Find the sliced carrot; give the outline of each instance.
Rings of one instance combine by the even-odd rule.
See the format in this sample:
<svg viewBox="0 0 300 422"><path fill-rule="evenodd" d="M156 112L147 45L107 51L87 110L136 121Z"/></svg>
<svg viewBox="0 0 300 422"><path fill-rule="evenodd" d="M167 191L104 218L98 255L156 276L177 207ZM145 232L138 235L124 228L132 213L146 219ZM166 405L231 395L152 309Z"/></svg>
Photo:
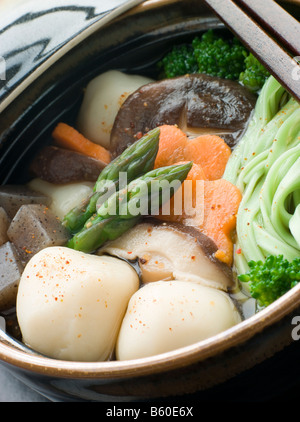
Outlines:
<svg viewBox="0 0 300 422"><path fill-rule="evenodd" d="M233 242L232 235L236 225L236 217L242 196L239 190L236 186L224 179L219 179L217 180L204 182L204 219L203 224L200 228L205 234L214 240L218 248L216 255L217 258L229 265L232 265L233 251Z"/></svg>
<svg viewBox="0 0 300 422"><path fill-rule="evenodd" d="M170 211L169 215L159 215L158 218L167 221L177 222L187 226L194 226L209 237L213 239L218 249L215 255L219 260L224 262L229 265L232 265L233 253L233 242L232 235L236 225L236 217L241 199L241 193L237 187L224 179L210 181L203 178L203 171L199 165L194 164L182 186L181 191L177 191L174 196L170 201ZM182 205L182 210L181 214L177 214L178 206L175 206L176 202L176 195L181 195ZM188 189L192 197L192 212L194 209L194 214L190 212L191 210L190 204L191 198L185 197L185 193ZM192 185L188 184L192 179ZM185 203L188 199L189 203Z"/></svg>
<svg viewBox="0 0 300 422"><path fill-rule="evenodd" d="M168 166L180 161L186 161L183 154L184 149L187 142L187 137L185 133L175 125L161 125L160 128L159 149L156 158L154 166L156 168L161 167Z"/></svg>
<svg viewBox="0 0 300 422"><path fill-rule="evenodd" d="M111 161L111 157L110 152L100 145L96 144L92 142L86 138L73 127L65 123L62 122L57 125L52 133L52 136L58 146L74 151L81 153L99 160L107 164Z"/></svg>
<svg viewBox="0 0 300 422"><path fill-rule="evenodd" d="M170 200L168 204L163 207L160 214L158 218L166 221L170 221L183 223L187 223L187 221L196 210L197 201L199 203L198 197L203 195L203 185L199 187L198 183L207 179L200 165L193 163L192 167L187 176L185 181L182 183L181 188L178 189L175 194ZM187 163L187 161L180 161L180 162L173 163L177 165Z"/></svg>
<svg viewBox="0 0 300 422"><path fill-rule="evenodd" d="M208 180L213 180L220 179L223 175L226 165L231 154L231 149L221 137L214 135L202 135L198 137L187 141L183 154L185 160L192 161L197 164L200 164Z"/></svg>
<svg viewBox="0 0 300 422"><path fill-rule="evenodd" d="M201 166L205 174L205 178L209 180L215 180L221 178L225 170L226 165L231 153L231 149L222 138L216 135L202 135L193 139L189 139L184 132L175 125L162 125L160 128L159 148L155 163L155 168L171 165L181 161L192 161Z"/></svg>
<svg viewBox="0 0 300 422"><path fill-rule="evenodd" d="M192 225L196 227L214 240L218 249L216 257L227 264L232 266L233 250L233 241L231 237L236 224L236 216L241 199L241 194L237 187L225 180L221 179L232 150L221 137L214 135L203 135L190 140L177 126L163 125L161 129L159 144L159 149L155 163L155 168L193 160L193 166L182 186L175 194L168 204L163 209L158 218L167 221L179 222L185 225ZM180 214L177 201L181 201Z"/></svg>
<svg viewBox="0 0 300 422"><path fill-rule="evenodd" d="M192 167L187 176L186 179L187 180L195 181L200 180L207 180L206 175L201 165L198 163L193 162L193 163ZM189 160L185 160L187 161L184 161L176 163L174 164L181 164L186 163L191 161Z"/></svg>

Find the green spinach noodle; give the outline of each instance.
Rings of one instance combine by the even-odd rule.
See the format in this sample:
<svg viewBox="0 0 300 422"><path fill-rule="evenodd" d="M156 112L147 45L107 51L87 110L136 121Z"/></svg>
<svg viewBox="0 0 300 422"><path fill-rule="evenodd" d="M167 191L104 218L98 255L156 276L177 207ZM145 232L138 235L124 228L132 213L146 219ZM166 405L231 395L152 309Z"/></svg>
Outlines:
<svg viewBox="0 0 300 422"><path fill-rule="evenodd" d="M234 258L235 267L237 274L243 274L250 270L248 264L249 260L264 261L268 255L283 255L286 259L291 260L300 256L300 109L300 105L291 97L274 77L270 76L262 88L250 123L240 142L231 155L223 177L238 187L243 195L237 217L237 240Z"/></svg>

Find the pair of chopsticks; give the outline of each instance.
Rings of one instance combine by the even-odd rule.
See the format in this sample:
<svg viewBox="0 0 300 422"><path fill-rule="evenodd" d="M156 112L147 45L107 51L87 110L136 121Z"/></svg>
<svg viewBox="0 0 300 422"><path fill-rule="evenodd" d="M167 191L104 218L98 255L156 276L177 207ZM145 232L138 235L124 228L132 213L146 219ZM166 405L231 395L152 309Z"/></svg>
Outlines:
<svg viewBox="0 0 300 422"><path fill-rule="evenodd" d="M290 93L296 100L300 102L300 23L287 12L278 4L272 0L203 0L225 24L257 58L268 70Z"/></svg>

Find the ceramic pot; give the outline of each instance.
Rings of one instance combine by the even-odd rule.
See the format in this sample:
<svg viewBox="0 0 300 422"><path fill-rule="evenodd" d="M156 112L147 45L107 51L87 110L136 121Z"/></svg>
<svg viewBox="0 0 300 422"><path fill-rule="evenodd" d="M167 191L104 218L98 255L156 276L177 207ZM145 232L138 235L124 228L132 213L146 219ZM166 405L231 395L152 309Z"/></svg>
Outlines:
<svg viewBox="0 0 300 422"><path fill-rule="evenodd" d="M31 157L49 138L53 126L60 120L75 118L82 98L82 90L89 80L104 71L113 68L153 76L156 71L155 63L177 40L190 40L194 35L211 28L225 29L223 25L200 0L148 1L122 13L125 9L114 9L111 13L97 14L94 7L79 8L74 6L36 14L35 28L47 23L47 18L53 20L53 13L57 13L57 23L61 13L68 11L70 20L82 17L73 33L63 33L51 44L55 31L45 38L45 32L23 48L11 47L9 56L11 66L7 72L10 81L1 89L0 118L0 183L23 183L28 179L27 166ZM271 306L234 327L216 336L184 348L160 355L147 358L120 362L95 362L87 363L59 361L36 354L0 330L0 361L18 378L52 400L73 401L85 400L90 401L136 401L169 398L180 395L202 393L231 380L255 367L295 343L292 334L294 317L300 316L300 285L294 288ZM24 29L33 27L32 15L27 15L22 22ZM300 13L300 5L288 3L287 7L294 13ZM19 21L12 24L11 34L18 30Z"/></svg>

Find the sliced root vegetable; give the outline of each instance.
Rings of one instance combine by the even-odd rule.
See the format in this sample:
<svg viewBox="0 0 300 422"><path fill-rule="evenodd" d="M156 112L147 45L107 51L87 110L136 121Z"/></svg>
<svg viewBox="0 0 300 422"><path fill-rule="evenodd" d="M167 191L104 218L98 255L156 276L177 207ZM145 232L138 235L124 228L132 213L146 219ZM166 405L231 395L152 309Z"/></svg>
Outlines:
<svg viewBox="0 0 300 422"><path fill-rule="evenodd" d="M162 125L160 128L159 149L155 162L155 168L174 164L179 161L193 161L193 163L200 165L205 175L205 179L214 180L221 178L225 170L226 165L231 154L231 149L222 138L216 135L202 135L196 138L189 139L183 131L175 125Z"/></svg>
<svg viewBox="0 0 300 422"><path fill-rule="evenodd" d="M162 167L173 164L180 161L185 161L184 156L184 149L186 145L187 141L187 137L184 132L175 125L160 125L159 149L156 157L155 164L154 163L155 168Z"/></svg>
<svg viewBox="0 0 300 422"><path fill-rule="evenodd" d="M203 220L203 203L204 199L203 195L204 189L203 181L206 180L206 176L202 168L199 164L193 164L193 165L185 180L180 187L171 198L169 202L164 205L160 210L159 220L172 221L185 224L186 225L199 225ZM174 163L180 165L185 162L185 161ZM192 224L189 224L189 219L192 219ZM196 224L196 219L198 220L199 224Z"/></svg>
<svg viewBox="0 0 300 422"><path fill-rule="evenodd" d="M180 191L176 193L170 202L170 214L164 213L157 217L162 220L180 223L186 226L193 226L214 240L218 248L215 255L219 260L229 265L232 265L233 247L232 235L236 224L236 217L241 199L241 193L237 187L224 179L220 179L212 181L194 179L192 185L187 178L182 186L182 190L186 192L188 188L188 194L180 197L182 201L182 211L180 214L176 195L180 195ZM196 173L190 172L189 177L198 177Z"/></svg>
<svg viewBox="0 0 300 422"><path fill-rule="evenodd" d="M214 135L202 135L193 139L188 139L184 132L175 125L161 125L159 149L155 163L155 167L180 163L178 162L193 161L193 166L181 187L164 207L160 211L159 219L196 227L214 240L219 249L216 253L217 258L230 266L232 262L233 244L231 236L236 224L236 216L241 199L241 193L234 185L221 178L231 153L231 149L221 137Z"/></svg>
<svg viewBox="0 0 300 422"><path fill-rule="evenodd" d="M233 248L233 244L232 235L236 225L236 217L242 196L238 188L229 182L223 179L212 181L208 181L204 182L204 202L205 206L203 226L200 228L203 232L214 240L218 248L218 250L215 255L218 259L230 265L232 264Z"/></svg>
<svg viewBox="0 0 300 422"><path fill-rule="evenodd" d="M111 157L110 152L103 147L99 145L92 142L84 136L74 128L66 123L60 122L55 128L53 132L52 131L52 136L57 146L81 153L88 156L99 160L107 164L111 161Z"/></svg>
<svg viewBox="0 0 300 422"><path fill-rule="evenodd" d="M214 135L202 135L198 137L190 140L186 143L183 154L185 160L192 161L197 164L200 164L208 180L215 180L221 178L225 170L226 165L231 154L231 150L230 148L221 137Z"/></svg>

